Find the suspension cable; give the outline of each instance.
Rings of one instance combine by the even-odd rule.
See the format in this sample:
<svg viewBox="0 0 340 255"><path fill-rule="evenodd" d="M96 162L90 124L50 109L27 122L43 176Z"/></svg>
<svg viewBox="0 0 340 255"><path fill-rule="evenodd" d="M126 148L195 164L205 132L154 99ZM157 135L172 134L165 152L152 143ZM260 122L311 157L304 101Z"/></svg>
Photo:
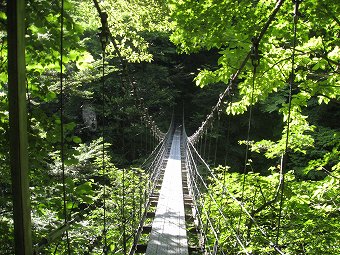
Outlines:
<svg viewBox="0 0 340 255"><path fill-rule="evenodd" d="M108 37L112 43L115 51L121 64L123 73L124 73L127 78L127 79L132 90L132 94L135 98L136 105L142 112L142 119L144 122L146 127L150 128L155 134L158 140L161 141L165 136L165 135L154 122L153 119L148 112L148 108L144 106L144 99L138 95L138 90L131 78L129 74L129 72L128 67L121 54L119 50L119 48L116 42L116 38L111 33L109 28L107 29L108 35ZM100 6L98 2L98 0L93 0L95 6L99 15L101 16L103 12L102 11Z"/></svg>
<svg viewBox="0 0 340 255"><path fill-rule="evenodd" d="M194 144L196 143L198 139L203 133L206 129L207 125L211 122L214 115L214 112L218 111L221 107L222 106L222 102L227 95L229 95L238 77L248 61L251 56L252 52L250 51L249 51L237 70L231 77L229 83L227 87L220 95L216 104L212 109L211 111L206 117L205 121L203 121L201 126L194 133L194 134L189 137L189 140ZM284 0L278 0L278 1L267 21L260 31L258 36L256 38L257 43L259 44L265 33L268 29L270 24L272 23L275 18L276 15L280 9L283 4Z"/></svg>
<svg viewBox="0 0 340 255"><path fill-rule="evenodd" d="M199 154L193 145L189 140L188 142L188 149L190 153L191 154L192 154L191 150L192 151L197 155L197 157L206 168L215 181L221 186L222 186L224 192L228 193L228 194L242 209L248 217L253 223L256 227L261 233L264 237L269 238L269 239L265 240L269 243L270 246L274 248L275 251L282 255L284 254L277 246L277 245L270 240L269 235L266 233L264 229L260 226L259 225L255 219L248 210L244 207L243 203L234 196L229 190L226 186L225 187L209 167L209 166ZM209 195L211 196L211 195L208 189L208 185L204 180L203 178L199 173L197 169L197 174L201 180L203 185L207 190ZM238 233L236 233L237 235L238 237ZM218 206L217 202L216 205Z"/></svg>
<svg viewBox="0 0 340 255"><path fill-rule="evenodd" d="M220 116L221 118L220 114L221 112L220 110L217 112L218 116L216 130L215 146L214 153L214 158L213 165L216 166L217 154L218 145L219 141L219 135L218 135L220 128Z"/></svg>
<svg viewBox="0 0 340 255"><path fill-rule="evenodd" d="M209 190L208 186L201 175L198 171L198 168L196 164L193 164L196 177L197 175L201 181L201 182L206 190L208 195L214 203L216 205L217 209L224 220L229 226L231 230L237 241L243 249L243 251L247 254L249 254L244 243L245 242L241 240L241 238L236 231L232 225L229 221L229 220L225 215L215 199ZM194 157L190 147L188 147L189 159L190 161L195 162ZM197 191L199 191L198 185L194 179L193 178L194 183L194 187L195 185ZM197 154L197 153L194 147L192 146L195 153ZM191 177L193 174L194 173L191 173ZM192 172L192 167L191 170Z"/></svg>
<svg viewBox="0 0 340 255"><path fill-rule="evenodd" d="M64 224L66 225L68 224L67 205L66 182L65 184L65 153L64 130L64 98L63 81L64 77L63 68L63 55L64 51L63 47L64 33L64 0L61 0L60 17L60 73L59 75L60 91L60 145L61 168L62 172L62 179L63 201L63 208ZM67 247L67 251L69 255L71 254L69 237L68 230L65 231L66 237Z"/></svg>
<svg viewBox="0 0 340 255"><path fill-rule="evenodd" d="M251 57L250 55L252 65L253 65L252 79L251 92L251 96L249 110L248 122L247 135L246 142L245 155L243 172L242 185L241 199L241 203L243 203L244 198L245 186L248 161L249 145L252 116L254 100L255 78L256 80L256 71L259 64L259 55L258 50L259 44L256 38L254 36L252 39ZM239 230L242 217L242 210L240 210L240 212L238 224L237 228L239 232Z"/></svg>
<svg viewBox="0 0 340 255"><path fill-rule="evenodd" d="M230 145L229 147L230 143L230 135L231 123L231 119L230 115L228 116L227 114L227 137L226 144L227 144L225 153L224 164L226 166L227 161L229 154L230 150L229 152ZM233 103L233 93L231 93L230 96L229 102L231 106ZM225 180L225 174L224 176L224 182Z"/></svg>
<svg viewBox="0 0 340 255"><path fill-rule="evenodd" d="M100 16L102 25L99 35L100 40L102 49L102 67L101 65L102 73L102 82L101 87L102 93L101 98L102 96L102 117L103 121L102 126L103 124L102 131L102 153L101 151L102 159L101 157L102 163L102 173L104 178L103 193L103 229L104 241L103 252L105 255L108 253L107 238L107 211L106 198L107 194L106 185L106 181L107 171L105 161L105 66L106 52L106 48L108 41L108 30L107 15L104 11Z"/></svg>
<svg viewBox="0 0 340 255"><path fill-rule="evenodd" d="M303 0L293 0L294 5L293 28L293 45L291 59L292 57L291 64L291 72L289 85L288 108L287 127L286 134L285 149L283 155L283 160L281 166L282 176L282 180L280 199L279 209L279 213L277 223L276 243L278 246L279 237L280 235L281 221L284 198L285 178L285 170L287 162L287 157L289 141L290 125L291 116L292 96L292 88L294 83L295 77L295 52L297 41L297 26L299 15L299 5Z"/></svg>
<svg viewBox="0 0 340 255"><path fill-rule="evenodd" d="M139 214L140 220L136 230L134 236L133 244L130 250L129 254L134 254L139 240L144 222L146 218L147 212L150 206L151 202L150 198L154 191L161 172L162 166L164 162L164 158L166 157L168 152L167 150L169 143L170 138L172 134L173 121L172 121L169 129L162 141L158 145L145 162L141 166L150 173L149 177L144 184L145 188L143 192L140 184L139 195ZM143 203L143 196L145 201L143 205ZM146 162L151 161L151 164ZM142 205L144 210L142 211Z"/></svg>
<svg viewBox="0 0 340 255"><path fill-rule="evenodd" d="M127 243L126 236L126 218L125 214L126 198L126 189L125 184L126 176L126 172L125 168L123 168L122 173L122 206L121 210L122 222L122 234L123 250L123 254L126 255L126 251L127 247L126 248Z"/></svg>

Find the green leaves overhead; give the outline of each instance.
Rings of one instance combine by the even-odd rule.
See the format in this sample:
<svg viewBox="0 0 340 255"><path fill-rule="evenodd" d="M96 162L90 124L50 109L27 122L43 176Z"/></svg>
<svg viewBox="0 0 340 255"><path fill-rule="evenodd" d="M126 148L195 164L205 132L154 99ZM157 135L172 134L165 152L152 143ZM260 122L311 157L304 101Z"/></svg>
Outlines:
<svg viewBox="0 0 340 255"><path fill-rule="evenodd" d="M251 49L251 37L257 36L278 1L236 1L221 0L217 1L171 1L171 12L174 30L171 39L178 47L179 51L188 53L206 49L215 48L219 50L220 57L214 68L201 70L196 79L196 84L201 87L216 83L222 83L229 84L230 76L237 71L241 63ZM339 50L339 38L340 24L336 14L340 8L336 1L325 1L305 0L299 5L297 25L297 36L295 56L295 74L293 88L292 107L290 124L291 146L298 150L304 151L313 143L309 133L314 129L309 125L308 118L302 113L314 98L318 99L319 104L340 100ZM259 44L260 64L257 69L254 91L251 87L253 74L253 69L250 59L240 74L236 90L236 100L227 107L227 114L243 114L251 104L252 93L254 97L253 103L261 102L265 105L270 94L279 93L280 100L275 107L283 117L283 121L287 122L288 108L288 95L287 90L292 69L293 21L294 4L290 1L286 1L281 8ZM277 146L282 147L279 141Z"/></svg>
<svg viewBox="0 0 340 255"><path fill-rule="evenodd" d="M187 52L191 52L206 48L208 49L215 48L221 48L229 43L232 48L237 42L246 41L248 36L244 34L242 30L251 24L250 20L242 19L245 17L250 16L248 14L253 12L253 1L205 1L171 1L171 12L173 20L173 25L175 30L171 38L173 42L179 46L180 51ZM254 30L254 26L251 26L249 31Z"/></svg>
<svg viewBox="0 0 340 255"><path fill-rule="evenodd" d="M151 61L153 56L148 52L149 47L149 43L145 40L144 35L147 32L156 32L167 33L170 29L168 18L168 12L167 5L161 1L140 1L142 0L133 1L121 0L117 1L109 0L100 2L101 7L103 11L107 12L108 16L108 25L120 53L125 59L132 62ZM77 20L88 30L92 30L101 27L99 16L91 1L84 1L79 4L77 11L78 13ZM108 47L108 51L109 55L117 57L116 49L111 42ZM86 13L89 15L82 15L82 13Z"/></svg>
<svg viewBox="0 0 340 255"><path fill-rule="evenodd" d="M27 47L26 54L27 57L26 61L28 65L27 69L30 71L41 73L49 69L57 71L61 68L59 67L60 51L60 5L56 2L50 3L43 1L29 3L28 11L30 14L27 20L28 26L26 36L27 40L26 43ZM63 50L65 55L64 62L65 66L70 61L76 61L76 54L81 57L84 50L79 44L80 37L83 33L83 29L79 24L75 23L72 15L66 9L64 23ZM75 8L74 3L66 1L65 6L71 6ZM73 54L73 57L69 58L69 53ZM31 77L29 72L27 76Z"/></svg>

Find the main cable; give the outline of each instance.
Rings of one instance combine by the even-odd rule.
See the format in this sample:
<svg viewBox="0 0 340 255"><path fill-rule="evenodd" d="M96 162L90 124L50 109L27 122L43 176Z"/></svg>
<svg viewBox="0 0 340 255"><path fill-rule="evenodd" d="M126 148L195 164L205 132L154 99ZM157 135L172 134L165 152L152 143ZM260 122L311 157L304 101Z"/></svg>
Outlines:
<svg viewBox="0 0 340 255"><path fill-rule="evenodd" d="M60 77L59 75L60 83L60 148L61 165L62 175L62 179L63 201L63 207L64 225L68 225L67 206L67 196L66 192L65 173L65 153L64 130L64 106L63 108L64 101L63 78L64 80L63 69L63 52L64 22L64 0L61 0L60 17L60 54ZM70 243L68 231L67 229L65 233L66 235L67 249L68 255L72 254L71 253L70 248Z"/></svg>
<svg viewBox="0 0 340 255"><path fill-rule="evenodd" d="M107 193L106 186L107 178L106 180L107 175L107 171L105 161L105 70L106 52L106 48L108 41L108 31L107 14L104 12L100 15L102 27L100 29L99 38L101 43L102 51L102 82L101 86L102 94L101 93L102 101L102 126L103 124L102 131L102 167L102 173L104 178L103 193L103 227L104 243L103 252L105 255L108 253L107 238L107 210L106 199Z"/></svg>
<svg viewBox="0 0 340 255"><path fill-rule="evenodd" d="M227 87L219 96L218 101L206 118L202 123L202 124L194 133L194 134L189 137L189 140L194 144L196 143L198 139L206 129L206 126L211 122L214 115L214 112L219 110L222 105L222 102L226 95L229 95L235 82L251 56L252 52L253 51L249 51L245 58L243 60L236 72L231 76L229 83ZM259 44L265 33L268 29L270 24L272 23L275 18L276 15L280 9L283 4L285 0L278 0L278 1L267 21L260 31L259 35L253 39Z"/></svg>
<svg viewBox="0 0 340 255"><path fill-rule="evenodd" d="M251 96L249 110L248 123L247 134L246 143L245 156L243 172L242 185L241 200L242 204L244 199L245 185L247 174L247 167L249 158L248 153L249 155L249 145L252 116L253 110L254 98L254 94L256 75L256 71L259 64L258 42L256 38L252 38L252 46L251 53L252 51L251 57L251 61L253 66L252 81L251 92ZM242 217L242 209L240 209L240 213L239 218L237 229L239 232L239 229Z"/></svg>
<svg viewBox="0 0 340 255"><path fill-rule="evenodd" d="M119 60L122 67L122 70L126 77L132 90L132 94L135 98L136 107L138 107L142 112L142 119L144 122L146 127L150 128L152 132L156 135L156 137L160 142L165 136L165 135L159 128L155 123L153 119L148 112L148 110L145 106L144 103L144 99L138 95L138 90L133 81L132 83L131 76L130 78L128 67L121 54L118 46L116 40L110 31L109 27L107 25L107 31L108 37L112 43ZM102 17L105 13L107 18L107 14L106 13L102 11L100 6L98 2L98 0L93 0L95 6L100 17Z"/></svg>
<svg viewBox="0 0 340 255"><path fill-rule="evenodd" d="M293 28L293 42L291 68L291 72L289 86L288 106L287 127L286 134L285 149L283 154L283 158L281 166L282 176L282 181L280 198L279 211L278 219L277 223L276 244L277 246L279 240L281 224L282 211L283 207L285 179L285 169L287 162L287 157L289 140L290 126L291 115L292 97L292 88L294 83L295 77L295 53L297 37L297 25L299 14L299 5L303 0L293 0L294 5Z"/></svg>

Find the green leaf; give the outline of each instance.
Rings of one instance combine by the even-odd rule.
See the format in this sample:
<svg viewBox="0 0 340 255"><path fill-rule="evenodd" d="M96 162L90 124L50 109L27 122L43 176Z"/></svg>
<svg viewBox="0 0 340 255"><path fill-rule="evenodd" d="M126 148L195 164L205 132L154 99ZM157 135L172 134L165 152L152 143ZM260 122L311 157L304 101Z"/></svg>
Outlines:
<svg viewBox="0 0 340 255"><path fill-rule="evenodd" d="M92 185L91 182L86 182L76 187L75 192L75 193L79 195L88 194L90 193L92 189Z"/></svg>
<svg viewBox="0 0 340 255"><path fill-rule="evenodd" d="M70 201L68 201L66 205L67 210L68 209L72 209L74 205L74 203Z"/></svg>
<svg viewBox="0 0 340 255"><path fill-rule="evenodd" d="M92 197L87 196L83 196L82 199L85 203L90 204L92 204L94 202Z"/></svg>
<svg viewBox="0 0 340 255"><path fill-rule="evenodd" d="M79 160L75 158L71 158L73 159L68 159L64 161L65 165L68 166L75 165L79 163Z"/></svg>
<svg viewBox="0 0 340 255"><path fill-rule="evenodd" d="M48 102L54 100L56 97L56 93L49 91L46 95L44 99L45 102Z"/></svg>
<svg viewBox="0 0 340 255"><path fill-rule="evenodd" d="M82 142L81 138L77 136L73 136L72 140L74 140L72 141L78 144Z"/></svg>

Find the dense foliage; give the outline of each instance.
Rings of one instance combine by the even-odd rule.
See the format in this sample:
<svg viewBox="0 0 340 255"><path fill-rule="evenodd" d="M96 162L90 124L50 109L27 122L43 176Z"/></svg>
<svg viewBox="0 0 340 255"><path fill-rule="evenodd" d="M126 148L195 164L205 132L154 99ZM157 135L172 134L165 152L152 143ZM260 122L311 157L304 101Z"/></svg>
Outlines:
<svg viewBox="0 0 340 255"><path fill-rule="evenodd" d="M39 249L42 254L65 254L67 247L64 229L64 211L63 182L65 181L67 217L70 222L68 237L74 254L98 254L102 252L104 242L103 233L104 202L106 210L106 231L108 250L115 253L121 253L131 247L134 232L138 225L145 199L143 195L147 173L132 166L139 166L157 143L156 139L141 120L143 111L139 109L132 91L132 83L137 87L139 96L144 98L145 105L163 130L167 130L170 120L166 116L171 110L177 92L170 89L171 83L167 58L176 52L167 39L168 24L163 22L167 7L157 3L143 1L131 3L127 1L107 1L100 6L109 14L109 26L119 50L115 49L112 43L106 48L105 73L102 78L102 50L98 30L101 26L100 19L92 1L65 1L63 49L63 106L60 105L60 3L45 1L27 1L26 16L26 55L29 146L29 159L33 238L34 248ZM1 239L0 246L1 254L13 254L13 228L8 146L7 64L6 60L7 48L5 3L1 8L1 67L0 100L1 131L0 174L1 192L0 233ZM61 147L61 139L64 141L65 180L62 176ZM157 46L171 54L164 57L164 53L158 51ZM61 124L63 126L65 137L61 138ZM151 61L163 61L157 65L151 63ZM61 123L61 111L63 111L63 123ZM150 10L154 15L149 16Z"/></svg>
<svg viewBox="0 0 340 255"><path fill-rule="evenodd" d="M282 183L280 177L279 169L272 169L272 174L264 176L253 172L248 172L245 182L242 174L229 172L226 168L220 167L214 170L220 180L210 179L209 191L204 198L204 206L203 211L209 212L209 218L219 235L219 249L225 253L236 254L245 251L238 245L229 245L236 244L234 232L238 233L250 254L275 254L273 247L277 236L277 220L279 212L280 197L279 193ZM292 170L285 174L286 184L284 196L284 207L280 230L279 249L286 254L337 254L339 250L339 236L338 209L339 199L337 195L339 184L339 174L330 175L319 181L313 181L309 180L303 181L297 179ZM211 228L207 228L208 241L207 246L213 248L215 238ZM235 201L235 197L239 199L243 198L242 209L239 203ZM203 213L203 223L208 220L207 216ZM220 207L226 219L221 215ZM249 215L244 212L248 211Z"/></svg>
<svg viewBox="0 0 340 255"><path fill-rule="evenodd" d="M163 131L167 130L173 109L179 115L184 105L187 132L191 134L198 128L251 48L253 37L258 35L277 2L273 0L224 0L206 1L186 0L172 1L134 0L99 0L101 8L107 12L109 28L113 37L106 49L104 78L102 74L103 54L97 28L103 26L92 1L65 0L64 35L63 39L64 103L61 110L60 99L60 2L27 0L26 17L26 53L30 183L34 245L41 248L42 254L65 254L67 246L65 234L54 241L48 239L63 223L63 186L61 160L61 139L65 142L66 203L68 218L72 223L68 230L68 236L74 254L101 254L103 246L103 228L104 200L106 206L108 249L113 254L121 254L131 246L133 231L137 226L140 215L141 196L148 174L137 168L156 144L156 139L141 120L143 111L136 102L142 97L149 113ZM303 0L299 6L295 60L289 128L288 159L286 168L282 228L279 243L287 254L338 254L340 250L339 231L340 125L339 99L340 95L339 60L340 5L334 0ZM226 195L220 184L223 180L235 197L245 197L244 205L270 236L274 239L279 208L278 189L280 182L280 157L285 150L289 108L289 86L292 68L294 3L285 0L277 15L259 43L260 61L254 75L251 60L247 61L233 89L231 97L225 99L224 112L220 112L213 124L200 142L199 151L209 163L218 167L214 170L220 180L208 179L210 193L229 218L239 217L240 207ZM13 229L10 174L8 148L8 128L6 3L0 3L0 246L1 254L13 254ZM241 217L240 231L247 240L248 250L255 254L272 254L273 251L246 217ZM219 228L221 248L227 253L238 254L240 247L234 245L231 230L224 225L207 192L205 207ZM244 166L245 143L249 145L248 164ZM249 120L251 125L250 140L246 141ZM252 120L247 116L252 103ZM245 175L245 190L240 186ZM59 115L63 109L63 124ZM255 84L252 90L252 80L255 75ZM61 138L61 124L65 137Z"/></svg>

